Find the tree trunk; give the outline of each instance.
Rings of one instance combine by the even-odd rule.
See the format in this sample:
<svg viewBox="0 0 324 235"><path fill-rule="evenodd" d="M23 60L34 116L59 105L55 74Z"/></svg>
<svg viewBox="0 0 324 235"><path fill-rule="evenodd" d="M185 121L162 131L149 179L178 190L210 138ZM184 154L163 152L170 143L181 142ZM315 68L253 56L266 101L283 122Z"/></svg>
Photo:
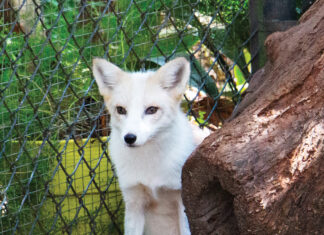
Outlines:
<svg viewBox="0 0 324 235"><path fill-rule="evenodd" d="M258 71L251 80L247 94L229 121L218 131L207 138L195 151L185 164L182 175L183 185L183 198L192 234L324 234L324 42L324 0L318 0L300 20L300 24L285 32L275 33L269 36L266 42L268 61L264 68Z"/></svg>

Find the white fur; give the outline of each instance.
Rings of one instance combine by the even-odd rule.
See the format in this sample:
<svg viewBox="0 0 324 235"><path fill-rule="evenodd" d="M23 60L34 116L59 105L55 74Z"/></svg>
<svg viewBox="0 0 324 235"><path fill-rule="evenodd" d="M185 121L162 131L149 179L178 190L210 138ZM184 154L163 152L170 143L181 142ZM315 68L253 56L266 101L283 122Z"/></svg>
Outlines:
<svg viewBox="0 0 324 235"><path fill-rule="evenodd" d="M177 235L185 235L190 234L189 228L181 197L181 170L186 160L196 146L191 126L180 108L180 101L190 75L190 65L184 58L178 58L168 63L155 72L135 73L127 73L103 59L95 59L93 67L94 73L100 92L103 96L107 107L111 115L111 140L109 144L109 149L112 160L115 165L126 207L125 218L125 234L130 235L154 234ZM135 134L137 138L132 148L124 142L124 136L129 133ZM145 114L145 110L151 106L158 107L158 111L154 114ZM124 115L118 114L115 106L122 106L128 112Z"/></svg>

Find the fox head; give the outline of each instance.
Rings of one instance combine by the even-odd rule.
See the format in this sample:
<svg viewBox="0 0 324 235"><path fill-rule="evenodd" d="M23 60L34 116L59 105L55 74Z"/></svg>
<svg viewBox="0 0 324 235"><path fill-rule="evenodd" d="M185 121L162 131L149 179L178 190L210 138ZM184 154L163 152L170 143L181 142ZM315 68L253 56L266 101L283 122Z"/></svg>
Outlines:
<svg viewBox="0 0 324 235"><path fill-rule="evenodd" d="M180 103L190 75L190 66L188 61L184 58L177 58L167 63L156 71L141 72L129 73L122 70L113 64L103 59L93 59L93 71L100 93L103 97L108 110L111 116L111 123L112 131L115 132L120 140L130 147L134 147L141 146L157 137L167 128L172 124L173 120L180 110Z"/></svg>

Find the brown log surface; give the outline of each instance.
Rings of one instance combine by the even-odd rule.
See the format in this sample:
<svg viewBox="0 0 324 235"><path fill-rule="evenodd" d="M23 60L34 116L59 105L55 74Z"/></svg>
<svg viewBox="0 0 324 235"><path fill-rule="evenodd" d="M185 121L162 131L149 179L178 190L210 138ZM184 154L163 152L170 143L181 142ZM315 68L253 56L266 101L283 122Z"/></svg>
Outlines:
<svg viewBox="0 0 324 235"><path fill-rule="evenodd" d="M300 20L299 24L287 31L270 35L266 41L268 60L267 64L253 76L245 97L229 121L218 131L210 136L198 147L185 164L182 175L183 185L183 198L192 234L324 234L324 0L318 0Z"/></svg>

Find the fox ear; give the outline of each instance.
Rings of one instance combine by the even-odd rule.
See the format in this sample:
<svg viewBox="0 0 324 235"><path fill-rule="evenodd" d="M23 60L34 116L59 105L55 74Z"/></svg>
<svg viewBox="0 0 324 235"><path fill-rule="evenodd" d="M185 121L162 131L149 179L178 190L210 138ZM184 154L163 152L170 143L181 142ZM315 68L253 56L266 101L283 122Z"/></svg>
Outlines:
<svg viewBox="0 0 324 235"><path fill-rule="evenodd" d="M111 91L118 81L119 73L123 72L120 68L104 59L99 58L95 58L93 61L93 73L99 89L101 95L106 96L108 95L110 91Z"/></svg>
<svg viewBox="0 0 324 235"><path fill-rule="evenodd" d="M160 84L161 84L162 88L169 90L173 92L178 96L183 94L185 90L187 82L188 82L190 74L190 65L188 61L184 58L183 57L179 57L167 63L159 69L158 69L157 73Z"/></svg>

